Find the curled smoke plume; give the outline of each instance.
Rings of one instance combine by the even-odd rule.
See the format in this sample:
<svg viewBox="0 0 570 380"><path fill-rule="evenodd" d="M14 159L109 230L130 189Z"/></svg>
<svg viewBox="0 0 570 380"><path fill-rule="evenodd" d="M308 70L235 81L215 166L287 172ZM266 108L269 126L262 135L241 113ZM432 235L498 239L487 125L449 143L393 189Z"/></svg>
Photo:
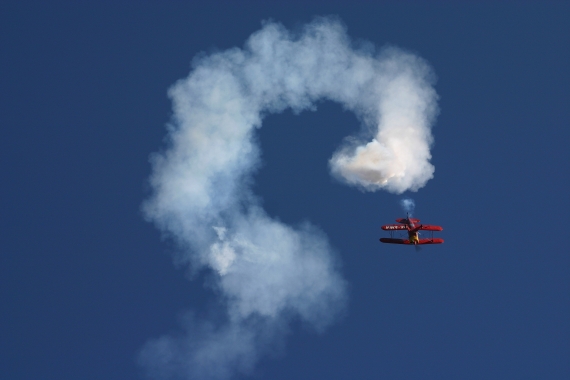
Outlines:
<svg viewBox="0 0 570 380"><path fill-rule="evenodd" d="M344 307L346 299L346 285L338 271L337 263L325 236L311 225L291 227L269 217L250 193L252 175L261 160L254 135L264 116L291 108L295 113L315 108L315 101L323 99L335 101L356 114L370 133L367 141L349 140L334 153L329 163L333 176L367 191L383 189L396 193L420 188L432 177L434 169L430 163L431 123L437 111L437 96L432 86L433 76L429 67L421 58L393 47L373 53L369 45L359 50L353 47L342 24L335 19L320 18L304 27L301 33L291 33L279 24L270 22L249 38L243 49L235 48L196 59L188 77L177 82L169 91L173 104L173 120L168 129L168 149L153 157L152 196L144 205L144 215L181 246L177 261L197 271L208 268L213 277L210 283L226 310L222 321L187 318L183 323L186 331L177 336L167 335L147 342L138 359L152 378L223 379L251 371L262 353L281 342L289 320L296 318L320 331L327 327Z"/></svg>

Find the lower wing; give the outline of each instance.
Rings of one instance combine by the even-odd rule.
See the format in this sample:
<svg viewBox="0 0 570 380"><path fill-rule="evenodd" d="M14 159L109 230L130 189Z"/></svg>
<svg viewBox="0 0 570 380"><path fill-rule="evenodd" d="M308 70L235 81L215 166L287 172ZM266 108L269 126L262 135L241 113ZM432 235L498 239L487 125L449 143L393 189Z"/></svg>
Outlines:
<svg viewBox="0 0 570 380"><path fill-rule="evenodd" d="M445 241L444 240L440 238L435 238L431 239L425 238L427 239L420 239L418 243L419 244L441 244Z"/></svg>
<svg viewBox="0 0 570 380"><path fill-rule="evenodd" d="M382 238L379 238L380 242L385 243L394 244L415 245L412 243L407 239ZM431 239L420 239L418 243L417 242L418 245L431 244L440 244L444 242L444 240L440 238L435 238Z"/></svg>
<svg viewBox="0 0 570 380"><path fill-rule="evenodd" d="M397 244L410 244L409 240L389 238L379 238L380 242L384 243Z"/></svg>

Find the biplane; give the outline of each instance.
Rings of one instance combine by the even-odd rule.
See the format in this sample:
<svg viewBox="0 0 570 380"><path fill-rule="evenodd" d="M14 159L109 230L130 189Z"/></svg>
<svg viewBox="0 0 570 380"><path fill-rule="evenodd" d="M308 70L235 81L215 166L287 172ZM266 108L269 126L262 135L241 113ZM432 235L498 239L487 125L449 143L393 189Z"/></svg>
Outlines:
<svg viewBox="0 0 570 380"><path fill-rule="evenodd" d="M441 231L444 229L440 226L420 224L420 219L409 218L409 213L406 218L395 219L400 224L392 224L381 226L382 230L390 231L390 238L379 238L380 242L394 244L414 245L435 244L440 244L444 242L444 240L440 238L433 238L433 231ZM398 231L407 231L408 239L394 238L394 232ZM419 238L419 231L431 231L431 238Z"/></svg>

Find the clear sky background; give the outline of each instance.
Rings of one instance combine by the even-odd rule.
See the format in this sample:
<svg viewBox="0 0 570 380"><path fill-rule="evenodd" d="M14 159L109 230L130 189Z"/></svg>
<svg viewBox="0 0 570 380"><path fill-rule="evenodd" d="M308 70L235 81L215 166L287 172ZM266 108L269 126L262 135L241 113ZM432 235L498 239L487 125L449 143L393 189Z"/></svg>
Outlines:
<svg viewBox="0 0 570 380"><path fill-rule="evenodd" d="M172 265L173 244L143 218L140 207L149 194L150 154L161 149L172 108L165 92L177 80L187 76L194 55L239 46L269 18L294 29L320 15L339 15L354 40L367 40L378 46L392 44L412 51L429 61L436 74L441 111L433 129L435 177L416 193L405 193L416 201L416 216L426 223L442 225L445 244L421 249L379 244L380 226L402 216L398 196L386 192L364 193L331 179L326 162L345 136L359 131L357 118L334 103L321 103L315 113L269 115L259 133L263 159L254 187L268 213L291 225L307 220L320 227L342 260L342 274L349 285L349 303L344 316L321 335L293 321L282 351L263 357L251 377L262 379L570 379L570 245L566 226L569 212L570 64L570 4L566 2L401 3L320 1L316 2L154 2L5 2L0 3L0 164L1 170L0 203L0 379L144 379L145 373L137 364L137 354L147 340L179 330L178 318L184 311L206 312L217 299L204 285L204 273L189 282L185 268Z"/></svg>

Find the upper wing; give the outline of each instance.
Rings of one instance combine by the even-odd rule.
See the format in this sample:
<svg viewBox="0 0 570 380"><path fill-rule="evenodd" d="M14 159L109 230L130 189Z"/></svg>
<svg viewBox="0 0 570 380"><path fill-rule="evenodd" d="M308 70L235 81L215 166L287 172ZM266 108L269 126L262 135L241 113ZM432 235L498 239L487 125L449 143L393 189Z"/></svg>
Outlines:
<svg viewBox="0 0 570 380"><path fill-rule="evenodd" d="M440 226L430 225L421 225L420 230L437 231L441 231L444 229Z"/></svg>
<svg viewBox="0 0 570 380"><path fill-rule="evenodd" d="M407 225L393 224L389 224L391 225L385 225L381 227L384 230L406 230L408 229Z"/></svg>

